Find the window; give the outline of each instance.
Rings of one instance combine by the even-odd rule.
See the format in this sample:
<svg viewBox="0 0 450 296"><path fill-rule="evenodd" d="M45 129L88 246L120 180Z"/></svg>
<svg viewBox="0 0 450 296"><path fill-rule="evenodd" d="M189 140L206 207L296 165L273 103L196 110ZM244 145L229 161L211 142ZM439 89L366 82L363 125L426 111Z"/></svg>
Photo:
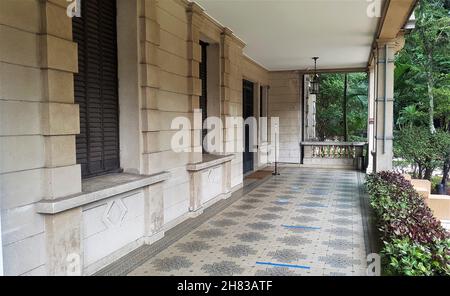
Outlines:
<svg viewBox="0 0 450 296"><path fill-rule="evenodd" d="M76 138L77 163L81 164L82 178L120 171L119 154L119 119L118 96L117 51L116 4L116 0L90 0L82 2L82 18L73 17L73 40L78 43L78 53L79 73L74 76L75 101L80 107L80 133Z"/></svg>
<svg viewBox="0 0 450 296"><path fill-rule="evenodd" d="M267 142L268 134L267 136L268 131L267 124L268 124L267 120L268 114L267 106L268 102L268 87L266 86L261 86L260 89L260 118L265 118L264 120L260 120L260 139L262 143Z"/></svg>
<svg viewBox="0 0 450 296"><path fill-rule="evenodd" d="M207 66L208 62L207 59L207 55L208 43L201 41L200 40L201 52L201 58L202 60L199 66L200 66L199 72L201 81L201 88L202 94L200 97L200 107L202 110L202 124L207 118L207 107L208 109L207 102L208 87L207 74ZM206 129L202 127L202 142L205 137L206 137L207 133L207 129Z"/></svg>

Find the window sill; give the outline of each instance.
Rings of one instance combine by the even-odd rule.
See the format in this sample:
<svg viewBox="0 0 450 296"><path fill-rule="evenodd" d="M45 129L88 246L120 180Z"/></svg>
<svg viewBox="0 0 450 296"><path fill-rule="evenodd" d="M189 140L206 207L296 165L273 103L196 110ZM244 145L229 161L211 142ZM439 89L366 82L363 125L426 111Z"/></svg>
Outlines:
<svg viewBox="0 0 450 296"><path fill-rule="evenodd" d="M82 183L82 192L78 194L68 196L52 200L42 200L36 204L36 209L37 213L50 215L55 214L92 203L123 193L165 181L170 177L170 172L162 172L154 175L140 175L124 173L109 174L85 180Z"/></svg>
<svg viewBox="0 0 450 296"><path fill-rule="evenodd" d="M228 162L234 159L234 155L222 155L204 154L203 157L203 161L201 162L188 164L187 166L187 170L190 171L198 171L206 169L223 163Z"/></svg>

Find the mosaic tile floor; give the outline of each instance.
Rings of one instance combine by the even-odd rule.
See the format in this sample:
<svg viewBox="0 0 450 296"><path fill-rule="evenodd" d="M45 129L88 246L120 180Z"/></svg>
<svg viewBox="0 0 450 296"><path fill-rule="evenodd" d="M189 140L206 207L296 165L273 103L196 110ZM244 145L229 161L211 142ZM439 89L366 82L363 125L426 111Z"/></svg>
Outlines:
<svg viewBox="0 0 450 296"><path fill-rule="evenodd" d="M284 168L281 176L271 178L214 216L170 246L134 270L129 275L289 275L365 275L366 263L365 245L361 212L357 173L352 171L297 168Z"/></svg>

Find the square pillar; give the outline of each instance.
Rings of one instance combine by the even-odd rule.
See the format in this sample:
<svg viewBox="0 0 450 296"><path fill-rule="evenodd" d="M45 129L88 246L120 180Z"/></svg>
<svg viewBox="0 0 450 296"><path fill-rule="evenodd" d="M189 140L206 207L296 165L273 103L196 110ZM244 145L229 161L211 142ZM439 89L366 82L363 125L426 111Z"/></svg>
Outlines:
<svg viewBox="0 0 450 296"><path fill-rule="evenodd" d="M375 135L375 156L374 163L376 172L392 170L393 150L393 129L394 85L394 57L395 51L393 41L378 41L377 46L377 78L376 76L377 81L375 110L376 114L374 131Z"/></svg>
<svg viewBox="0 0 450 296"><path fill-rule="evenodd" d="M163 228L164 222L164 202L163 183L158 183L156 184L144 189L145 203L145 244L151 244L160 239L164 236L164 232Z"/></svg>
<svg viewBox="0 0 450 296"><path fill-rule="evenodd" d="M200 97L202 93L199 67L202 59L200 41L200 32L204 22L204 11L200 6L193 2L190 2L187 9L188 23L188 36L187 40L188 52L188 92L190 107L189 112L194 113L198 112L200 105ZM189 157L189 161L193 163L202 161L202 135L201 137L203 123L200 118L199 122L192 122L191 131L192 138L191 139L191 148L192 150Z"/></svg>
<svg viewBox="0 0 450 296"><path fill-rule="evenodd" d="M61 1L41 0L40 12L42 24L39 36L40 67L42 72L42 100L40 108L41 120L41 134L44 138L45 152L45 164L43 176L44 181L45 199L51 200L81 192L81 171L80 166L76 164L75 137L80 132L79 117L79 107L74 101L73 75L78 71L78 59L77 44L72 41L72 19L67 16L66 11L68 4ZM46 271L47 275L82 275L83 271L82 252L82 208L77 208L53 215L45 215L43 220L45 224L45 251Z"/></svg>
<svg viewBox="0 0 450 296"><path fill-rule="evenodd" d="M1 218L1 210L0 213L0 276L2 276L4 275L3 268L3 250L2 235Z"/></svg>
<svg viewBox="0 0 450 296"><path fill-rule="evenodd" d="M369 82L368 85L368 126L367 124L368 130L367 134L368 144L368 162L367 173L370 173L374 171L374 158L372 154L375 150L374 126L375 126L374 118L375 114L375 92L376 94L375 86L376 88L375 80L376 76L375 69L375 59L372 60L369 66L368 77Z"/></svg>
<svg viewBox="0 0 450 296"><path fill-rule="evenodd" d="M45 216L46 241L47 261L47 275L62 276L68 275L71 276L81 276L83 272L81 234L82 224L82 209L80 207L54 215L49 215Z"/></svg>

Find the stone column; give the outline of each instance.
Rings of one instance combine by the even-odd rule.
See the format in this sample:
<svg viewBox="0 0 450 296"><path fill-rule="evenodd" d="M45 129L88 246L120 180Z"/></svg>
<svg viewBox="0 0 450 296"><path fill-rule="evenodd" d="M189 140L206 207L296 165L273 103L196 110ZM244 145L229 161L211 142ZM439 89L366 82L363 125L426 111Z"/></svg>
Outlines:
<svg viewBox="0 0 450 296"><path fill-rule="evenodd" d="M395 53L399 51L404 45L404 40L402 35L394 39L377 41L377 84L375 126L375 170L380 171L392 170L393 150L393 136L394 120L393 116L394 102L394 59Z"/></svg>
<svg viewBox="0 0 450 296"><path fill-rule="evenodd" d="M75 135L79 133L79 107L74 101L73 73L78 72L77 45L72 40L72 20L66 14L66 3L62 1L41 1L41 22L40 47L41 65L43 80L43 101L41 105L41 123L46 155L44 180L46 193L46 199L54 199L81 192L81 173L80 166L76 164L75 141ZM58 214L45 216L46 250L46 267L48 275L82 275L81 220L81 208L79 208Z"/></svg>
<svg viewBox="0 0 450 296"><path fill-rule="evenodd" d="M158 0L141 0L140 13L140 38L141 52L140 56L141 68L142 114L142 133L144 146L142 155L143 161L143 174L152 174L159 173L163 167L162 158L162 150L159 141L161 134L161 111L159 110L160 90L160 64L159 60L160 30ZM145 203L145 229L146 243L150 244L162 237L164 233L162 229L164 224L164 203L163 184L159 183L144 189Z"/></svg>
<svg viewBox="0 0 450 296"><path fill-rule="evenodd" d="M160 67L159 58L160 32L158 0L142 0L140 10L140 33L141 55L140 59L141 65L141 80L142 102L142 133L144 146L143 159L144 174L157 174L162 166L161 150L159 142L161 127L161 113L159 109L160 89Z"/></svg>
<svg viewBox="0 0 450 296"><path fill-rule="evenodd" d="M190 2L187 9L188 23L187 57L188 63L188 89L188 93L190 105L190 112L194 115L194 111L200 107L201 85L199 66L201 62L200 32L204 21L204 11L200 6L193 2ZM199 121L194 123L194 116L192 116L191 125L191 147L192 151L190 155L189 163L202 162L202 126L203 122Z"/></svg>
<svg viewBox="0 0 450 296"><path fill-rule="evenodd" d="M202 187L202 171L191 171L190 174L191 181L190 184L190 192L191 190L190 196L189 211L192 217L196 217L197 216L203 212L202 205L202 194L203 196Z"/></svg>
<svg viewBox="0 0 450 296"><path fill-rule="evenodd" d="M0 276L2 276L4 275L3 266L3 252L2 235L1 218L1 210L0 213Z"/></svg>
<svg viewBox="0 0 450 296"><path fill-rule="evenodd" d="M226 194L231 192L231 161L228 161L224 163L222 167L222 192Z"/></svg>
<svg viewBox="0 0 450 296"><path fill-rule="evenodd" d="M245 44L233 34L230 29L224 27L221 37L221 117L224 124L224 151L228 154L234 153L236 157L232 160L231 167L231 187L235 187L243 183L243 169L242 165L243 157L242 152L233 153L238 149L242 149L243 145L243 129L242 122L239 126L230 128L226 126L226 117L238 117L242 118L242 77L241 61Z"/></svg>
<svg viewBox="0 0 450 296"><path fill-rule="evenodd" d="M374 132L375 100L375 61L373 58L369 66L368 77L368 131L367 135L368 143L368 158L369 156L368 162L367 173L373 172L374 168L374 159L371 153L375 151L374 143L375 145L374 136Z"/></svg>

